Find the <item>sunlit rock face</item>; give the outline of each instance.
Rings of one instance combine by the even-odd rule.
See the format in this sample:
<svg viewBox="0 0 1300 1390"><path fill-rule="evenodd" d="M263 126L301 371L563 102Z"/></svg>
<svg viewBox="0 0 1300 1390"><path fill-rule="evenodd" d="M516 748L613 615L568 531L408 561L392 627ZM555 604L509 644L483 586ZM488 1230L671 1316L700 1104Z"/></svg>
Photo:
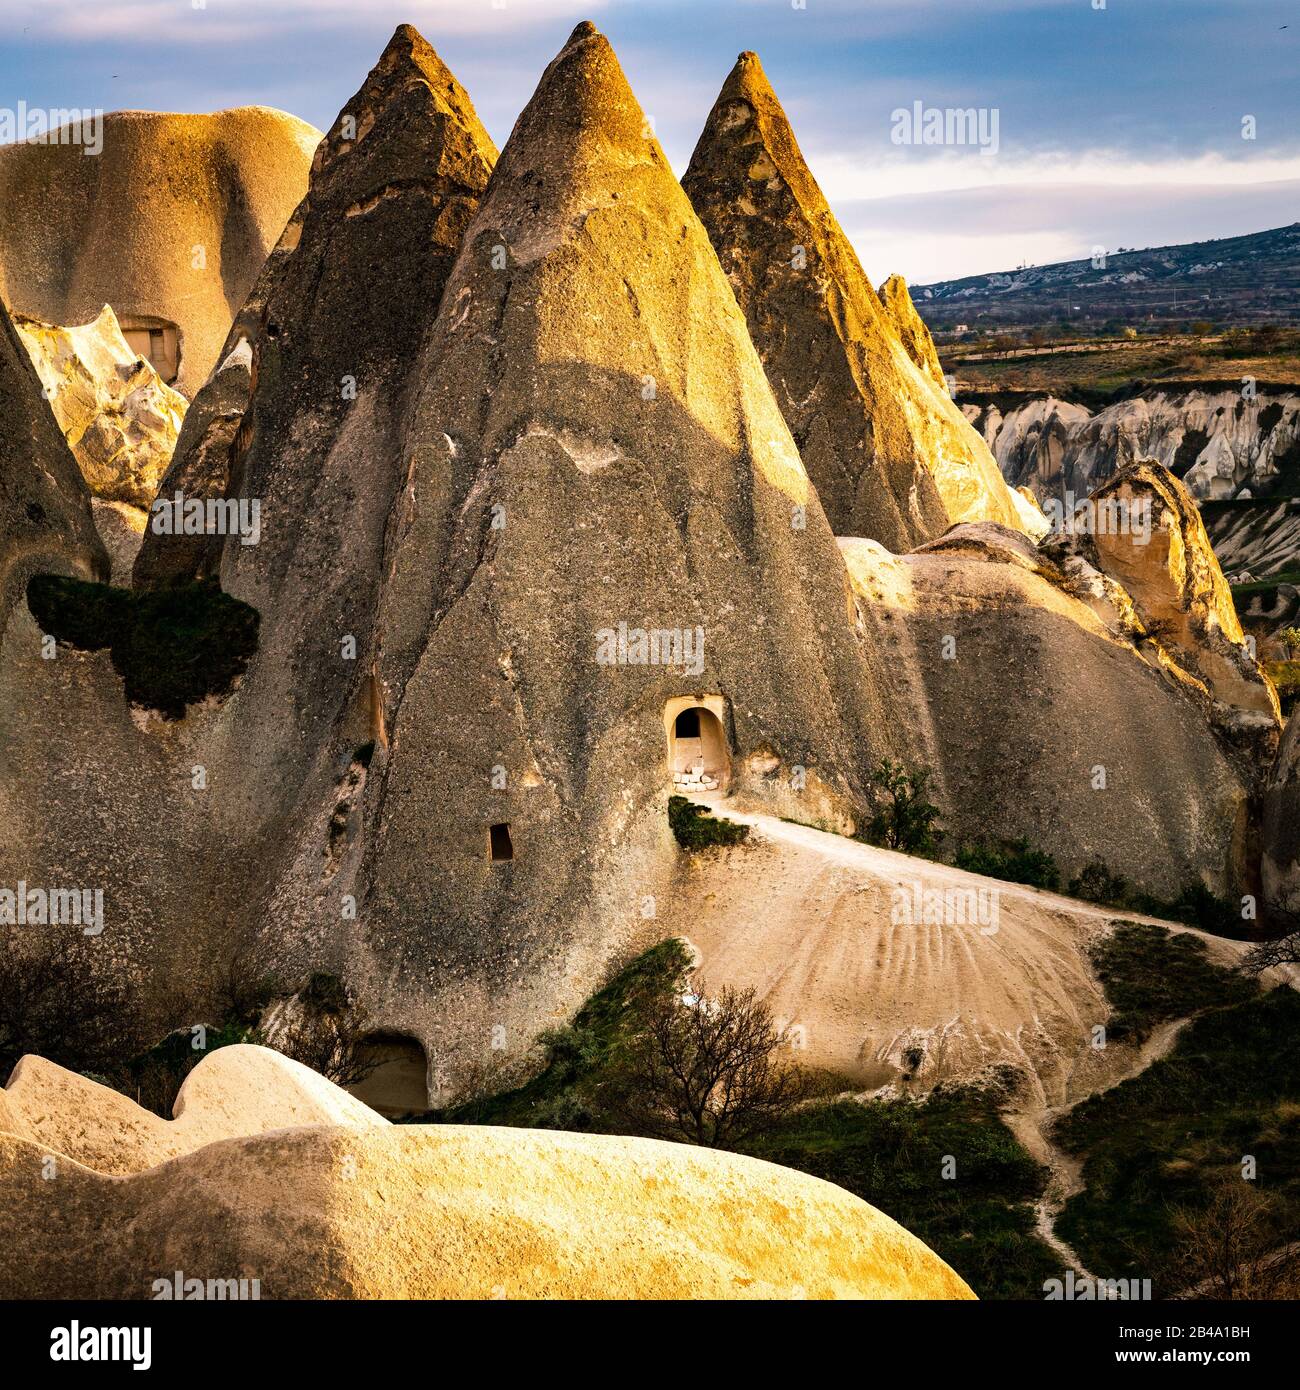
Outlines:
<svg viewBox="0 0 1300 1390"><path fill-rule="evenodd" d="M149 506L171 459L187 406L185 398L162 381L154 367L127 344L112 308L106 304L92 322L79 326L55 326L18 315L14 322L40 377L43 390L93 496L142 508Z"/></svg>
<svg viewBox="0 0 1300 1390"><path fill-rule="evenodd" d="M21 337L4 306L0 302L0 648L5 647L7 628L15 617L27 639L40 638L24 604L27 581L35 574L49 572L87 578L106 578L110 565L92 519L89 491L42 393L42 386Z"/></svg>
<svg viewBox="0 0 1300 1390"><path fill-rule="evenodd" d="M62 138L0 146L0 294L12 311L58 325L86 323L108 303L142 355L153 353L161 375L188 396L198 389L216 361L236 307L243 302L306 187L308 171L321 132L293 116L257 105L203 115L128 111L102 117L102 148L90 158L85 144Z"/></svg>
<svg viewBox="0 0 1300 1390"><path fill-rule="evenodd" d="M968 400L962 409L988 443L1009 483L1028 486L1041 501L1070 492L1082 499L1135 456L1156 459L1182 480L1191 496L1199 501L1292 495L1300 482L1300 393L1262 385L1247 395L1238 384L1230 388L1152 388L1100 409L1047 396L1004 395Z"/></svg>
<svg viewBox="0 0 1300 1390"><path fill-rule="evenodd" d="M90 1080L29 1054L19 1062L0 1097L0 1298L168 1298L705 1299L806 1298L971 1299L971 1289L941 1258L892 1219L832 1183L747 1156L641 1138L454 1125L391 1125L320 1075L263 1047L236 1045L214 1050L189 1074L168 1122Z"/></svg>
<svg viewBox="0 0 1300 1390"><path fill-rule="evenodd" d="M915 309L903 277L896 274L891 276L880 286L879 296L891 324L912 361L940 388L947 392L948 385L929 329Z"/></svg>
<svg viewBox="0 0 1300 1390"><path fill-rule="evenodd" d="M887 282L882 303L811 173L756 55L744 53L726 81L697 145L683 183L727 274L780 406L835 534L873 538L897 552L938 536L953 522L985 520L1022 528L1021 513L987 447L949 397L900 282Z"/></svg>
<svg viewBox="0 0 1300 1390"><path fill-rule="evenodd" d="M1260 716L1275 739L1281 718L1276 693L1247 643L1227 584L1189 491L1170 472L1155 461L1138 461L1122 470L1094 493L1089 503L1093 521L1087 540L1099 569L1123 586L1155 641L1172 652L1180 665L1202 681L1214 702L1233 711Z"/></svg>

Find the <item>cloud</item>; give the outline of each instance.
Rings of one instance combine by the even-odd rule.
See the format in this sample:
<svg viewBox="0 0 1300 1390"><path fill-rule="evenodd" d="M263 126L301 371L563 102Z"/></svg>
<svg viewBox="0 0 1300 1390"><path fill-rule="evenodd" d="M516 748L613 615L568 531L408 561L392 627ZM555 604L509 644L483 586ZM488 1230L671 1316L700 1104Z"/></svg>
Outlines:
<svg viewBox="0 0 1300 1390"><path fill-rule="evenodd" d="M1300 204L1300 178L1255 184L1216 185L1166 182L1048 183L943 191L914 195L830 200L869 275L877 283L891 272L901 273L914 285L1037 264L1086 258L1098 245L1112 251L1200 241L1255 232L1295 222Z"/></svg>
<svg viewBox="0 0 1300 1390"><path fill-rule="evenodd" d="M1300 150L1290 153L1233 159L1211 152L1189 157L1145 158L1117 150L1045 153L1016 157L985 157L974 151L910 157L906 152L889 159L862 160L849 153L832 153L813 158L814 171L829 200L856 200L961 191L976 188L1064 186L1134 188L1209 186L1235 188L1300 179Z"/></svg>
<svg viewBox="0 0 1300 1390"><path fill-rule="evenodd" d="M403 21L443 36L507 35L574 14L578 7L593 18L606 9L611 0L585 0L580 7L572 0L93 0L42 0L41 29L46 36L82 41L126 40L151 43L239 43L305 31L367 29L384 20L395 27ZM0 30L19 31L21 15L0 13Z"/></svg>

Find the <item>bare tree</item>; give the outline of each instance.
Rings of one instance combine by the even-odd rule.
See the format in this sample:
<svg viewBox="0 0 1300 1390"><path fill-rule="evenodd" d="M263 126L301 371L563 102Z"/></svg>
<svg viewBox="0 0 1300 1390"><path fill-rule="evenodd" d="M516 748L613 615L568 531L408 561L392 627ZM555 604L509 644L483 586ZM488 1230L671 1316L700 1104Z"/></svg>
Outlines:
<svg viewBox="0 0 1300 1390"><path fill-rule="evenodd" d="M733 1147L785 1117L816 1091L813 1075L788 1061L789 1035L775 1027L770 1012L751 989L740 991L727 987L715 998L658 993L639 1001L631 1037L602 1089L601 1103L608 1112L640 1133L712 1147Z"/></svg>
<svg viewBox="0 0 1300 1390"><path fill-rule="evenodd" d="M1229 1180L1220 1185L1208 1207L1200 1210L1177 1209L1173 1217L1178 1239L1170 1274L1179 1299L1260 1300L1295 1297L1300 1290L1300 1244L1280 1241L1277 1202L1244 1179Z"/></svg>
<svg viewBox="0 0 1300 1390"><path fill-rule="evenodd" d="M1294 931L1287 935L1270 941L1255 943L1242 959L1240 968L1248 974L1259 974L1270 968L1290 964L1300 964L1300 931Z"/></svg>
<svg viewBox="0 0 1300 1390"><path fill-rule="evenodd" d="M97 940L60 928L48 928L49 939L34 943L11 928L0 935L0 1083L24 1054L34 1053L70 1069L104 1073L119 1062L138 1042L129 992L119 972Z"/></svg>
<svg viewBox="0 0 1300 1390"><path fill-rule="evenodd" d="M358 1005L352 992L334 976L315 973L261 1040L340 1086L356 1085L371 1075L379 1062L369 1054L364 1044L367 1037L373 1032L368 1013Z"/></svg>

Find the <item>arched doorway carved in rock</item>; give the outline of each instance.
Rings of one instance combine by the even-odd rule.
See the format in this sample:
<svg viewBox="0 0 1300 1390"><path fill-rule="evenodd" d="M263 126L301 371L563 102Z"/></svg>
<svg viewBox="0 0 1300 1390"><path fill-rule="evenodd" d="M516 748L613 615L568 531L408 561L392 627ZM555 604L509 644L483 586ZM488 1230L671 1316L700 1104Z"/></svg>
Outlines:
<svg viewBox="0 0 1300 1390"><path fill-rule="evenodd" d="M729 788L731 777L731 757L726 728L726 699L719 695L704 695L697 697L679 697L667 702L664 715L668 744L668 763L674 790L684 794L725 793Z"/></svg>

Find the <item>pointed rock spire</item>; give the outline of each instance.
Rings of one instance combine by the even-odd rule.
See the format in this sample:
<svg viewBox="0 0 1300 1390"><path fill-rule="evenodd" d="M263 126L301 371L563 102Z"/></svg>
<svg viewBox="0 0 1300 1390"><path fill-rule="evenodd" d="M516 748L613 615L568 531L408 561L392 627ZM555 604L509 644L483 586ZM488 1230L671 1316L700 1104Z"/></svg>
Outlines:
<svg viewBox="0 0 1300 1390"><path fill-rule="evenodd" d="M401 25L357 94L345 106L315 153L307 196L292 217L229 334L218 366L193 403L159 495L207 498L240 492L292 510L294 489L322 486L317 460L352 422L367 416L370 449L384 453L374 430L392 414L392 384L436 315L447 273L495 162L496 150L464 89L414 27ZM225 538L148 532L135 566L135 584L149 587L216 573L232 544ZM296 524L277 530L281 545L298 532Z"/></svg>
<svg viewBox="0 0 1300 1390"><path fill-rule="evenodd" d="M257 748L257 760L242 765L231 793L283 828L258 838L245 867L249 884L283 902L290 922L324 913L323 937L340 922L339 893L328 893L358 827L351 809L361 796L371 756L387 739L374 669L388 516L409 482L401 434L420 344L433 323L462 235L485 190L496 153L458 82L415 31L403 25L320 145L308 191L233 329L222 365L198 395L160 498L226 497L244 505L236 529L228 512L221 535L148 536L136 565L137 582L159 584L208 575L261 613L258 650L222 715L238 727L241 746Z"/></svg>
<svg viewBox="0 0 1300 1390"><path fill-rule="evenodd" d="M916 310L903 277L896 274L890 276L880 287L879 296L891 324L911 360L946 394L948 387L930 330Z"/></svg>
<svg viewBox="0 0 1300 1390"><path fill-rule="evenodd" d="M729 74L693 154L683 184L713 242L835 533L869 536L898 551L932 538L958 520L989 520L1018 527L1018 510L986 445L931 376L913 362L814 179L756 54L745 52Z"/></svg>
<svg viewBox="0 0 1300 1390"><path fill-rule="evenodd" d="M574 1007L615 956L625 929L603 866L635 863L646 894L673 872L663 804L673 784L667 746L678 710L703 704L733 786L780 802L794 781L821 807L851 805L866 768L905 737L910 711L891 708L847 590L843 563L716 257L604 37L582 25L550 65L511 134L447 285L442 309L415 377L421 388L406 437L411 482L392 520L378 675L393 739L383 778L384 836L372 843L361 875L386 930L366 973L400 983L410 961L437 961L437 997L421 1002L439 1056L481 1064L493 1021L510 1040L531 1038L546 1015ZM508 865L490 862L488 826L507 824L514 854Z"/></svg>

